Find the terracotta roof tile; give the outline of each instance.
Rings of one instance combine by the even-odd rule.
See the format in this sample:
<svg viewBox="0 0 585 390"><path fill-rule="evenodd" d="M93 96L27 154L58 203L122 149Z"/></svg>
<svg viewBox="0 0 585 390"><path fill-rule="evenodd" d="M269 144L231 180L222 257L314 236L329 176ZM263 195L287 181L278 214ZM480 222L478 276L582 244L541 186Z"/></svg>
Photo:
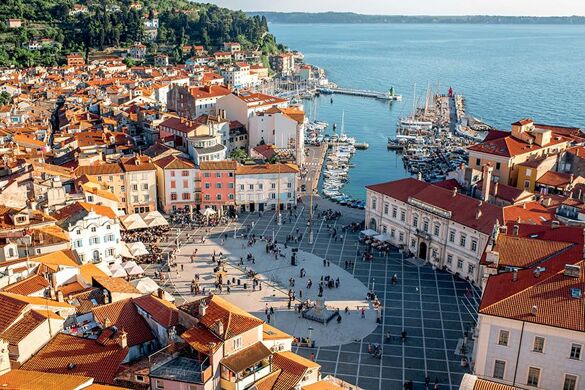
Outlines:
<svg viewBox="0 0 585 390"><path fill-rule="evenodd" d="M203 170L235 170L237 167L237 161L225 160L223 161L202 161L200 164L200 169Z"/></svg>
<svg viewBox="0 0 585 390"><path fill-rule="evenodd" d="M239 373L261 361L270 357L273 353L260 341L253 344L222 359L221 364L230 370L235 373Z"/></svg>
<svg viewBox="0 0 585 390"><path fill-rule="evenodd" d="M498 265L502 267L506 266L526 268L531 266L535 263L547 258L573 245L571 243L537 239L526 238L500 234L493 249L499 253L499 260Z"/></svg>
<svg viewBox="0 0 585 390"><path fill-rule="evenodd" d="M47 320L48 318L39 313L34 311L28 311L22 318L0 334L2 338L9 341L9 343L14 345L17 344L39 326Z"/></svg>
<svg viewBox="0 0 585 390"><path fill-rule="evenodd" d="M28 278L18 282L12 284L5 287L2 291L18 294L24 295L28 295L43 290L49 286L49 282L42 276L38 275L35 275Z"/></svg>
<svg viewBox="0 0 585 390"><path fill-rule="evenodd" d="M320 365L289 351L284 352L278 352L273 355L273 366L283 371L280 374L276 383L273 388L275 390L289 390L295 387L302 379L307 369L315 368L319 369Z"/></svg>
<svg viewBox="0 0 585 390"><path fill-rule="evenodd" d="M181 338L193 348L198 351L205 354L209 355L216 352L220 348L223 343L221 339L214 335L211 331L206 328L202 326L194 326L182 334L181 333Z"/></svg>
<svg viewBox="0 0 585 390"><path fill-rule="evenodd" d="M262 325L263 321L216 295L213 295L204 299L207 305L206 314L199 318L201 324L208 328L212 328L217 321L221 321L224 328L224 335L216 335L222 339L226 340ZM199 300L182 306L178 308L198 318Z"/></svg>
<svg viewBox="0 0 585 390"><path fill-rule="evenodd" d="M85 387L94 380L89 377L77 375L68 375L26 370L14 369L0 376L0 388L4 389L13 390L17 389L24 390L46 390L83 389L89 389L92 387Z"/></svg>
<svg viewBox="0 0 585 390"><path fill-rule="evenodd" d="M155 322L166 328L178 325L178 309L172 303L154 296L155 295L148 294L133 300L134 304L136 305L149 314Z"/></svg>
<svg viewBox="0 0 585 390"><path fill-rule="evenodd" d="M124 293L133 294L137 294L142 295L139 290L138 290L124 279L122 278L102 277L104 276L93 275L94 284L96 283L111 292Z"/></svg>
<svg viewBox="0 0 585 390"><path fill-rule="evenodd" d="M571 297L571 288L580 288L582 292L585 291L585 263L582 259L583 251L581 247L573 247L543 264L545 269L537 278L532 269L523 270L518 272L516 281L512 281L511 273L502 273L490 276L487 282L482 299L479 312L483 314L507 318L561 328L585 332L585 299ZM580 266L580 276L576 278L563 275L565 264L574 264ZM537 307L536 315L532 314L533 305Z"/></svg>
<svg viewBox="0 0 585 390"><path fill-rule="evenodd" d="M146 321L138 312L131 298L97 307L92 310L95 320L104 326L106 318L110 320L112 326L116 326L118 330L122 330L126 331L128 339L128 346L133 346L145 343L154 339L154 337Z"/></svg>
<svg viewBox="0 0 585 390"><path fill-rule="evenodd" d="M550 211L539 203L534 201L528 202L519 205L515 205L507 206L503 208L504 219L507 223L509 221L521 223L525 223L540 225L550 225L554 217L554 212Z"/></svg>
<svg viewBox="0 0 585 390"><path fill-rule="evenodd" d="M380 184L372 185L365 187L371 190L405 202L412 198L434 206L446 211L451 212L451 220L463 225L482 232L486 234L491 234L496 221L504 222L502 208L485 202L481 202L477 199L421 181L412 178L408 178ZM481 214L478 219L476 213L479 208Z"/></svg>
<svg viewBox="0 0 585 390"><path fill-rule="evenodd" d="M241 175L271 174L276 174L280 173L284 174L289 173L298 173L299 171L297 167L293 165L285 164L257 164L255 165L238 165L236 170L236 174Z"/></svg>
<svg viewBox="0 0 585 390"><path fill-rule="evenodd" d="M96 382L112 384L119 369L128 352L128 348L121 348L115 339L105 345L100 344L95 340L81 338L60 333L56 336L35 355L21 367L26 370L44 371L45 372L93 377Z"/></svg>

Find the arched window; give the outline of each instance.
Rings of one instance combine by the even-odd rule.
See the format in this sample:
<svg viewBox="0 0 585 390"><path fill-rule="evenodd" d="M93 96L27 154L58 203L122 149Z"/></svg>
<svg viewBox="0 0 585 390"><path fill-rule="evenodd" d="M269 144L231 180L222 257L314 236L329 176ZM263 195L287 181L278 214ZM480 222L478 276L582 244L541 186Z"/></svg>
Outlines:
<svg viewBox="0 0 585 390"><path fill-rule="evenodd" d="M99 261L100 259L100 252L98 250L94 250L93 253L93 260L95 261Z"/></svg>

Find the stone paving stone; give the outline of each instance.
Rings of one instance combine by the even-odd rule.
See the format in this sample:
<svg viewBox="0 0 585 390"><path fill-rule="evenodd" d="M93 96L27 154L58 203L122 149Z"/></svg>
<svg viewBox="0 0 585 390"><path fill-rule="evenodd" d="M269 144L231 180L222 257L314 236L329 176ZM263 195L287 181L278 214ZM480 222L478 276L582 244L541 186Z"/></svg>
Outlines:
<svg viewBox="0 0 585 390"><path fill-rule="evenodd" d="M357 385L360 387L364 389L375 389L379 387L379 379L377 379L365 378L360 376ZM377 377L379 376L379 372L376 376Z"/></svg>
<svg viewBox="0 0 585 390"><path fill-rule="evenodd" d="M356 245L357 233L346 233L344 242L331 240L326 229L326 224L315 218L314 229L315 245L309 245L306 225L308 210L304 209L296 226L304 235L299 247L303 250L325 257L342 268L345 260L355 261L353 275L369 288L375 277L375 290L384 307L382 321L370 335L366 336L362 342L320 348L316 361L322 365L322 374L336 374L339 378L368 390L373 389L388 390L403 389L404 380L411 379L415 382L415 389L422 389L425 375L425 356L427 373L433 382L437 376L441 389L448 389L449 379L448 368L451 375L451 390L457 390L465 369L461 368L460 361L454 354L457 340L463 336L463 330L473 322L473 318L460 303L469 284L445 272L432 270L429 266L418 267L406 261L403 265L401 254L393 253L385 260L377 253L372 264L356 259ZM270 236L274 227L279 242L283 242L287 234L294 233L295 223L276 226L274 214L268 211L258 220L257 215L249 216L248 224L255 220L255 234ZM370 356L367 352L368 342L382 344L383 356L381 360ZM336 228L353 220L346 215L359 215L357 211L343 208L343 220L335 222ZM296 352L307 358L317 349L297 348ZM403 328L409 336L404 346L399 342L398 335ZM395 272L399 279L398 285L393 286L388 282ZM394 340L389 343L385 342L385 334L389 330ZM319 210L330 207L320 200ZM240 216L239 221L246 220L246 214Z"/></svg>
<svg viewBox="0 0 585 390"><path fill-rule="evenodd" d="M343 363L339 363L337 366L337 374L340 375L340 374L347 375L355 375L357 374L358 366L357 364Z"/></svg>

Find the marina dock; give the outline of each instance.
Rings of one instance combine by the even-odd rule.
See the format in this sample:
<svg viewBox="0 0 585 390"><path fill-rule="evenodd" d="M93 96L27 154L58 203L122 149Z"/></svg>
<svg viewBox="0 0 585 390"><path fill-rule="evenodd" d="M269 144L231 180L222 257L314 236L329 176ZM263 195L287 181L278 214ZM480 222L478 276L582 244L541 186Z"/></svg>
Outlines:
<svg viewBox="0 0 585 390"><path fill-rule="evenodd" d="M376 98L376 99L392 101L398 101L402 100L402 96L395 94L392 90L386 93L368 90L363 90L346 88L334 87L320 87L316 89L321 93L326 94L340 94L353 96L366 97Z"/></svg>

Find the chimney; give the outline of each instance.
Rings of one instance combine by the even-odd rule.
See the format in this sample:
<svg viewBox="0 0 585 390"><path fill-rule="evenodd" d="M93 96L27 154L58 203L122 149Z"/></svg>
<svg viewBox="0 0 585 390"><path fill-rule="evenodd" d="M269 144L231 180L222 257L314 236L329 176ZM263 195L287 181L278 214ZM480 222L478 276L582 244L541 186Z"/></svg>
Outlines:
<svg viewBox="0 0 585 390"><path fill-rule="evenodd" d="M215 332L218 336L223 337L224 335L224 326L222 321L221 320L217 320L214 325L215 331Z"/></svg>
<svg viewBox="0 0 585 390"><path fill-rule="evenodd" d="M423 177L421 172L419 171L417 175L417 180L419 181L423 181Z"/></svg>
<svg viewBox="0 0 585 390"><path fill-rule="evenodd" d="M458 188L456 187L454 187L453 190L452 197L456 197L458 192Z"/></svg>
<svg viewBox="0 0 585 390"><path fill-rule="evenodd" d="M533 272L535 278L539 278L542 271L540 267L536 267L534 271Z"/></svg>
<svg viewBox="0 0 585 390"><path fill-rule="evenodd" d="M106 317L104 320L104 328L108 328L112 326L111 319L110 321L109 317Z"/></svg>
<svg viewBox="0 0 585 390"><path fill-rule="evenodd" d="M64 298L62 290L58 290L57 293L57 301L60 302L64 302Z"/></svg>
<svg viewBox="0 0 585 390"><path fill-rule="evenodd" d="M158 288L157 293L158 298L160 299L164 299L164 290L162 288Z"/></svg>
<svg viewBox="0 0 585 390"><path fill-rule="evenodd" d="M492 180L492 176L493 168L489 165L487 164L482 167L482 173L483 171L482 178L483 182L482 183L482 199L483 201L487 201L489 200L490 192L490 188Z"/></svg>
<svg viewBox="0 0 585 390"><path fill-rule="evenodd" d="M574 174L571 174L570 177L570 183L572 184L574 180Z"/></svg>
<svg viewBox="0 0 585 390"><path fill-rule="evenodd" d="M479 220L482 215L482 212L480 208L478 207L476 211L476 215L475 216L476 220Z"/></svg>
<svg viewBox="0 0 585 390"><path fill-rule="evenodd" d="M553 220L551 226L552 229L556 229L558 228L560 224L559 221L555 220Z"/></svg>
<svg viewBox="0 0 585 390"><path fill-rule="evenodd" d="M127 334L123 328L122 330L119 334L118 341L120 348L125 349L123 348L127 348L128 345Z"/></svg>
<svg viewBox="0 0 585 390"><path fill-rule="evenodd" d="M499 183L497 182L494 183L494 188L493 193L494 191L494 197L498 196L497 195Z"/></svg>
<svg viewBox="0 0 585 390"><path fill-rule="evenodd" d="M518 236L519 230L519 225L514 225L513 228L513 234L514 236Z"/></svg>
<svg viewBox="0 0 585 390"><path fill-rule="evenodd" d="M199 317L204 317L206 314L207 306L203 299L199 305L198 309L198 313Z"/></svg>
<svg viewBox="0 0 585 390"><path fill-rule="evenodd" d="M56 298L56 292L54 287L50 287L49 290L49 295L50 299L55 300Z"/></svg>
<svg viewBox="0 0 585 390"><path fill-rule="evenodd" d="M512 281L514 282L518 280L518 270L516 269L515 268L512 272Z"/></svg>
<svg viewBox="0 0 585 390"><path fill-rule="evenodd" d="M105 289L103 290L104 304L109 304L110 302L109 292Z"/></svg>
<svg viewBox="0 0 585 390"><path fill-rule="evenodd" d="M50 275L51 279L51 287L56 288L58 287L57 277L57 273L55 272Z"/></svg>
<svg viewBox="0 0 585 390"><path fill-rule="evenodd" d="M537 305L533 305L531 309L531 315L536 316L537 314L538 309Z"/></svg>

